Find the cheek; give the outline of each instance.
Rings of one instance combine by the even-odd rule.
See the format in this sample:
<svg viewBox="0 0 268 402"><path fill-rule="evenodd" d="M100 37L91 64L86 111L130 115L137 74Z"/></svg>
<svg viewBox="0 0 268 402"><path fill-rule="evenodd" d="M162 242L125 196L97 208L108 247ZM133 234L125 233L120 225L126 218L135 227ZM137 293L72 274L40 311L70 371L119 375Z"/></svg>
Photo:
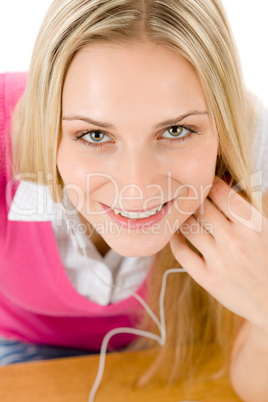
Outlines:
<svg viewBox="0 0 268 402"><path fill-rule="evenodd" d="M76 152L76 147L69 143L69 141L63 138L60 143L57 154L57 166L60 174L65 185L66 184L79 184L80 186L86 183L86 176L87 172L91 172L91 167L90 160L84 156L81 152Z"/></svg>
<svg viewBox="0 0 268 402"><path fill-rule="evenodd" d="M217 151L216 147L211 147L205 151L204 151L195 155L195 157L189 158L188 161L180 166L181 170L180 175L176 179L189 189L186 198L182 201L178 201L180 211L182 211L187 214L192 214L203 203L211 188L214 180L217 155Z"/></svg>
<svg viewBox="0 0 268 402"><path fill-rule="evenodd" d="M182 183L186 185L193 186L204 185L209 183L213 181L215 172L217 153L213 150L205 152L197 153L193 154L189 157L182 158L178 160L175 166L173 166L173 174L177 181Z"/></svg>
<svg viewBox="0 0 268 402"><path fill-rule="evenodd" d="M67 193L70 200L76 209L80 211L86 205L85 188L86 184L85 175L85 166L83 166L83 162L77 156L73 150L71 145L66 140L62 139L59 146L57 154L57 167L64 184L65 190Z"/></svg>
<svg viewBox="0 0 268 402"><path fill-rule="evenodd" d="M99 161L90 159L88 156L87 152L76 152L73 146L69 145L69 142L63 139L60 144L57 154L57 166L69 198L75 207L81 212L87 204L87 209L90 209L89 204L93 203L95 199L101 200L108 205L112 205L116 196L118 190L114 179L109 173L105 173L110 169L105 170L104 163Z"/></svg>

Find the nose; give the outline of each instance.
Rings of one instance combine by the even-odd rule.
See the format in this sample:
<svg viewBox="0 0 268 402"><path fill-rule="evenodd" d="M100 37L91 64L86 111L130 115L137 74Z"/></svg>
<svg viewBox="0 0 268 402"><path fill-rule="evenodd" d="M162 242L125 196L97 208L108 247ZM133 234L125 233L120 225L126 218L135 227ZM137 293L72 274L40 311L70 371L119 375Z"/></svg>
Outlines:
<svg viewBox="0 0 268 402"><path fill-rule="evenodd" d="M120 188L120 198L122 206L127 209L140 209L153 207L164 202L162 178L158 162L151 153L147 153L140 151L133 151L126 154L122 157L118 166L118 172L117 177ZM146 202L146 207L143 206Z"/></svg>

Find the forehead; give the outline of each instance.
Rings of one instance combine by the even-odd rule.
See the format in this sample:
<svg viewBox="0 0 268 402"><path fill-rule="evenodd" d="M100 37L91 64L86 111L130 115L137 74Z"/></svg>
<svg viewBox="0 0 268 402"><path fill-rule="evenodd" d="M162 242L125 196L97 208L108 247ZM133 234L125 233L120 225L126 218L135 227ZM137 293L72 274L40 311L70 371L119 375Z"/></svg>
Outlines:
<svg viewBox="0 0 268 402"><path fill-rule="evenodd" d="M174 107L177 111L182 105L184 109L203 108L206 103L200 83L193 67L181 56L166 47L149 42L141 43L118 44L112 43L98 43L87 46L77 52L67 72L63 90L63 105L64 113L85 113L89 110L108 112L112 104L114 108L118 108L123 113L130 108L147 110L153 107L160 109Z"/></svg>

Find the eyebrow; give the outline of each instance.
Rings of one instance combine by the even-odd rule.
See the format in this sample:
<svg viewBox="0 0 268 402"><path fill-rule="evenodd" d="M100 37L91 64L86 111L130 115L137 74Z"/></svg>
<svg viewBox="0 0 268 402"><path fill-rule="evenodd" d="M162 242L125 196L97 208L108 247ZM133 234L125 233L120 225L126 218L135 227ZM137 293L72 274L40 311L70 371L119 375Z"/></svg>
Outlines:
<svg viewBox="0 0 268 402"><path fill-rule="evenodd" d="M90 124L101 127L111 129L116 129L114 125L110 124L111 123L97 121L88 117L81 115L74 115L70 116L66 116L62 117L62 120L69 121L77 121L75 120L83 121ZM190 116L201 115L208 115L208 111L191 111L182 115L181 115L174 119L167 120L158 124L154 126L154 129L159 129L168 126L176 125L179 122Z"/></svg>

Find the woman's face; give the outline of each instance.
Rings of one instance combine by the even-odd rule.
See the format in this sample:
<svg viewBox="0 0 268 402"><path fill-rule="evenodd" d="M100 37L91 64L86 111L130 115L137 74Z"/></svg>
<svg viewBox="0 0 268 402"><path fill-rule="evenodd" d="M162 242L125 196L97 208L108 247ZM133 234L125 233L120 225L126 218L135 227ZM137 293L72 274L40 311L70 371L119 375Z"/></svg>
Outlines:
<svg viewBox="0 0 268 402"><path fill-rule="evenodd" d="M66 187L70 199L78 211L117 253L127 256L143 256L155 254L168 243L174 233L203 202L208 193L214 178L217 150L217 138L212 128L204 95L195 71L185 59L164 47L147 42L124 45L105 43L90 45L77 52L68 70L63 90L62 107L62 135L57 157L58 168Z"/></svg>

